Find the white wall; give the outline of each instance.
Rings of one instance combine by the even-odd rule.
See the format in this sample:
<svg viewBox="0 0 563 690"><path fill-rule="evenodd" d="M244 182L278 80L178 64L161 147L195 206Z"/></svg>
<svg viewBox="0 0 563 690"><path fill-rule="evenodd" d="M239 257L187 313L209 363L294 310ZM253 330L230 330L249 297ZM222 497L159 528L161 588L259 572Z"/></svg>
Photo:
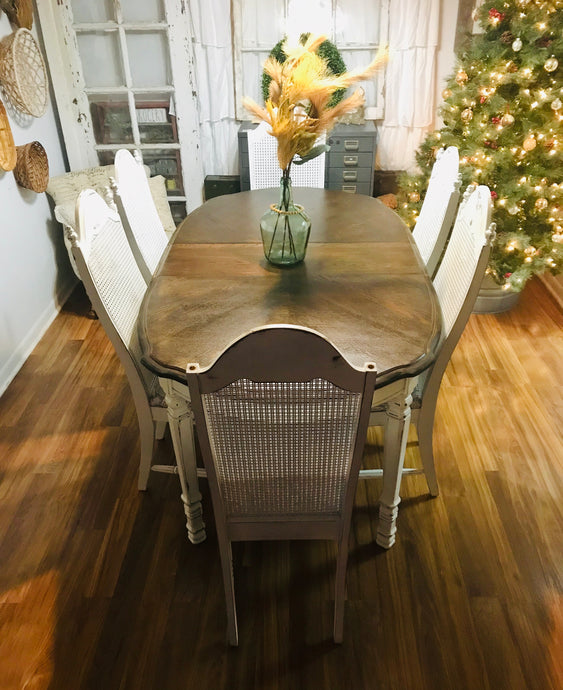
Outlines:
<svg viewBox="0 0 563 690"><path fill-rule="evenodd" d="M46 193L37 194L17 185L12 172L0 171L0 394L2 394L56 315L72 289L76 281L71 269L63 240L61 227L53 218ZM3 93L0 97L6 107L16 146L37 140L45 147L49 161L50 175L65 173L64 150L57 128L51 97L46 114L40 118L21 118L13 109ZM0 39L10 34L12 29L5 14L0 12ZM32 31L37 39L35 24Z"/></svg>

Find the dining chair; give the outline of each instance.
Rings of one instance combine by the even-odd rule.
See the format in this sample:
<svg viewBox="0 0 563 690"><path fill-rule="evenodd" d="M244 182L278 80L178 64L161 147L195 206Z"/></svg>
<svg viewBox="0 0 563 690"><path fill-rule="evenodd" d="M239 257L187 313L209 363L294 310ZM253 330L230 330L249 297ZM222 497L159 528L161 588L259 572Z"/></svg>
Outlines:
<svg viewBox="0 0 563 690"><path fill-rule="evenodd" d="M265 188L278 187L280 183L281 173L277 156L277 139L268 133L270 126L265 122L261 122L256 128L247 130L250 183L250 190ZM301 187L324 188L325 182L325 152L315 158L301 165L293 164L291 168L291 179L293 187ZM326 134L323 134L316 143L321 144L326 142Z"/></svg>
<svg viewBox="0 0 563 690"><path fill-rule="evenodd" d="M116 154L114 163L115 167L115 178L110 182L119 214L133 253L147 284L149 283L162 255L168 244L169 239L164 229L152 197L142 162L135 159L127 149L119 149Z"/></svg>
<svg viewBox="0 0 563 690"><path fill-rule="evenodd" d="M461 180L459 173L459 157L458 150L454 145L439 151L429 179L427 190L420 213L413 231L414 238L428 273L432 277L435 273L451 228L459 201Z"/></svg>
<svg viewBox="0 0 563 690"><path fill-rule="evenodd" d="M125 370L132 393L137 414L140 431L141 454L138 484L139 490L145 490L151 470L179 474L184 498L188 495L187 471L184 458L180 457L175 445L177 465L153 465L155 439L163 438L168 418L166 404L156 376L143 366L140 359L141 353L137 333L137 323L139 311L147 286L133 255L117 212L110 208L97 192L90 189L80 192L76 206L76 230L68 230L73 255L81 278L94 308L104 329L116 351ZM195 452L192 423L191 425L193 461L195 468Z"/></svg>
<svg viewBox="0 0 563 690"><path fill-rule="evenodd" d="M443 315L444 337L433 365L418 378L412 396L410 422L416 425L422 468L402 468L402 475L424 473L431 495L437 496L439 492L435 469L432 438L436 405L442 379L445 369L466 325L477 297L486 268L495 234L495 224L491 222L491 197L489 187L482 185L468 187L461 202L447 247L433 282ZM372 408L369 426L386 426L386 404L380 404ZM361 470L360 478L381 476L382 470Z"/></svg>
<svg viewBox="0 0 563 690"><path fill-rule="evenodd" d="M228 638L231 645L239 644L233 576L231 542L244 540L334 539L338 544L334 617L334 641L342 642L346 570L351 515L360 462L362 457L376 372L374 363L368 363L360 370L349 365L335 348L318 333L304 328L281 325L254 330L236 341L206 370L196 364L187 364L187 378L201 451L209 483L216 523L227 608Z"/></svg>

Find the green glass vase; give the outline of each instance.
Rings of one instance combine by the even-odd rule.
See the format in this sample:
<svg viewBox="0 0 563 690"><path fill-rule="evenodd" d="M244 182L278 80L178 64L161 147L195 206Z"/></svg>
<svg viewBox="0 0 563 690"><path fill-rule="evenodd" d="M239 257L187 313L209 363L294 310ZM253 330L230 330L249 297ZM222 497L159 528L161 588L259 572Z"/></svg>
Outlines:
<svg viewBox="0 0 563 690"><path fill-rule="evenodd" d="M311 228L311 222L302 206L293 203L291 180L289 176L285 175L280 179L280 197L278 205L272 204L260 220L260 225L264 254L267 260L274 265L287 266L296 264L304 260Z"/></svg>

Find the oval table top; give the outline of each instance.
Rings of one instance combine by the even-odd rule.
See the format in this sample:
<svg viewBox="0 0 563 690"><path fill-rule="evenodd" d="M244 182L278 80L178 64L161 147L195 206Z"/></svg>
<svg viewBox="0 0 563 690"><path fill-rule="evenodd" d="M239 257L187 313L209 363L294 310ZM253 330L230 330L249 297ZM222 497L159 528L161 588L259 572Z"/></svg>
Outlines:
<svg viewBox="0 0 563 690"><path fill-rule="evenodd" d="M294 324L320 331L341 353L349 363L359 369L372 360L378 367L377 387L420 373L433 362L442 331L442 318L438 300L410 232L396 213L372 197L322 189L294 188L294 200L304 206L313 224L305 262L292 267L275 267L264 258L258 221L270 204L277 201L278 190L264 189L213 198L194 211L181 223L148 288L139 318L139 334L144 365L160 376L185 382L186 364L196 362L202 367L209 368L229 345L254 328L276 324Z"/></svg>

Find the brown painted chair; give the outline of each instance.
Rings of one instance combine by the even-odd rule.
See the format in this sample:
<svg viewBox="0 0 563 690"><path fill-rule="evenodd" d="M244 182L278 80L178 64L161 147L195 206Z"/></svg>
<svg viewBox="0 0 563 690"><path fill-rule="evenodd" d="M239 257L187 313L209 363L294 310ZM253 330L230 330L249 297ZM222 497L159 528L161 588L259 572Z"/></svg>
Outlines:
<svg viewBox="0 0 563 690"><path fill-rule="evenodd" d="M350 366L332 345L316 332L291 326L273 326L254 331L235 341L208 370L201 370L197 364L188 364L187 377L198 435L209 482L216 521L227 608L228 638L232 645L238 645L238 635L233 576L231 542L245 540L330 539L338 542L335 596L334 641L342 642L346 570L351 513L366 434L372 394L376 376L374 363L367 363L361 371Z"/></svg>

